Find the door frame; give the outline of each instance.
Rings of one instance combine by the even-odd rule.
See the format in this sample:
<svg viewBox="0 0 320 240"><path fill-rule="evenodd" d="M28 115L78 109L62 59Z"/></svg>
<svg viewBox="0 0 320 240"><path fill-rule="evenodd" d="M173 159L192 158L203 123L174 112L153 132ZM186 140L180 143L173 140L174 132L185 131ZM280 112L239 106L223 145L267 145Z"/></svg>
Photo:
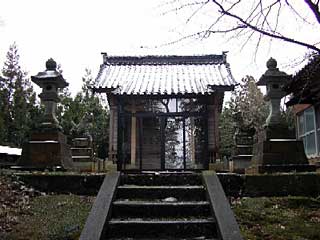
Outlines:
<svg viewBox="0 0 320 240"><path fill-rule="evenodd" d="M117 159L117 170L120 171L161 171L185 171L204 170L208 169L209 165L208 142L208 110L206 105L204 112L177 112L163 113L141 112L134 113L128 112L124 112L122 102L118 100L118 136ZM204 147L204 151L203 168L199 169L188 169L186 165L186 145L185 126L185 122L188 117L202 117L204 121L205 126ZM174 118L176 117L182 117L183 121L183 168L179 169L166 169L165 166L165 118ZM142 126L143 122L143 118L149 118L147 117L159 118L160 122L160 169L142 169L143 153L143 141L142 143L143 130ZM136 117L138 125L138 133L139 139L138 143L139 159L139 168L130 170L125 168L125 163L123 154L124 136L125 127L124 120L125 117L132 117L132 115Z"/></svg>

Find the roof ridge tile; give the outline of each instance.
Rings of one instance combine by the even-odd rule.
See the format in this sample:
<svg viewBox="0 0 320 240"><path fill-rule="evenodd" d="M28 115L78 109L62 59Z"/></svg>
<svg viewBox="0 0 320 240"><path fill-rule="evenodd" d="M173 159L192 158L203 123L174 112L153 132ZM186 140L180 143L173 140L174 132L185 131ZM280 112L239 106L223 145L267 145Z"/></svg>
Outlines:
<svg viewBox="0 0 320 240"><path fill-rule="evenodd" d="M216 55L212 54L210 55L179 55L181 56L175 55L156 55L134 56L104 56L104 64L111 65L184 65L213 64L226 64L225 55Z"/></svg>

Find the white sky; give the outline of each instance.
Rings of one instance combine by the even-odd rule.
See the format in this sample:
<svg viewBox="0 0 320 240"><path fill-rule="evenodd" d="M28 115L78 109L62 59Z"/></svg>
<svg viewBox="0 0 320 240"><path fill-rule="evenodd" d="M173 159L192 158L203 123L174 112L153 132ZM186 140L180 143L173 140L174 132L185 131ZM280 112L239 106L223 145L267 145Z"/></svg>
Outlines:
<svg viewBox="0 0 320 240"><path fill-rule="evenodd" d="M236 41L226 43L224 38L216 36L202 41L191 39L172 45L154 48L153 46L160 46L167 42L173 41L188 33L197 31L204 26L202 21L210 20L210 12L205 12L201 18L185 25L185 19L191 12L163 14L166 8L159 6L164 0L86 0L57 0L53 1L43 0L0 0L0 67L2 67L9 45L15 41L19 49L22 68L28 71L31 76L45 69L45 61L51 57L62 65L64 78L70 83L70 89L73 94L80 90L85 67L91 68L95 77L102 61L101 52L106 52L111 55L136 55L159 54L163 55L178 54L219 54L223 51L229 51L228 58L234 77L239 80L246 75L253 75L257 80L266 70L265 63L271 56L277 59L279 68L292 74L296 70L288 66L295 58L303 53L305 49L277 41L274 41L270 49L266 47L258 54L256 62L253 58L254 46L240 50L240 43ZM302 29L298 26L294 25L289 20L283 29L292 34L307 39L313 38L319 39L320 31L311 26L306 29Z"/></svg>

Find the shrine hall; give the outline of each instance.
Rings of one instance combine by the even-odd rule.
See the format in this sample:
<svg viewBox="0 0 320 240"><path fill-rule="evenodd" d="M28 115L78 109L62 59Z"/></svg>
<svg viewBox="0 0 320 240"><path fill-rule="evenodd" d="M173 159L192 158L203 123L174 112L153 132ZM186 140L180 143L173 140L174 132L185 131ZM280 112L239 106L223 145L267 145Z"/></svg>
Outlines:
<svg viewBox="0 0 320 240"><path fill-rule="evenodd" d="M213 162L218 158L219 146L219 118L222 108L225 92L233 90L236 84L227 61L227 56L225 52L220 55L166 56L109 56L103 52L103 63L100 67L94 92L105 93L107 97L110 111L109 128L109 159L116 163L118 169L123 171L130 170L138 171L153 170L157 171L198 170L208 169L209 162Z"/></svg>

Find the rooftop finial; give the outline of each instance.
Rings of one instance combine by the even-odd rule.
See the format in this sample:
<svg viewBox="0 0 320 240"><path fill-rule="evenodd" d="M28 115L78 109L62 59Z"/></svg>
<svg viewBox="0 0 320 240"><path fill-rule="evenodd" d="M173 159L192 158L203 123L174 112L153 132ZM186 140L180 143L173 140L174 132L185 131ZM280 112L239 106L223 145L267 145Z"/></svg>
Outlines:
<svg viewBox="0 0 320 240"><path fill-rule="evenodd" d="M103 57L103 63L107 63L108 59L107 61L108 55L106 52L101 52L101 53Z"/></svg>
<svg viewBox="0 0 320 240"><path fill-rule="evenodd" d="M222 54L223 62L226 63L227 61L227 55L228 51L223 51Z"/></svg>
<svg viewBox="0 0 320 240"><path fill-rule="evenodd" d="M276 69L277 67L277 61L273 58L272 57L267 61L266 65L268 69L273 70L271 69Z"/></svg>
<svg viewBox="0 0 320 240"><path fill-rule="evenodd" d="M57 63L51 58L47 60L46 65L46 69L49 70L56 70L57 66Z"/></svg>

